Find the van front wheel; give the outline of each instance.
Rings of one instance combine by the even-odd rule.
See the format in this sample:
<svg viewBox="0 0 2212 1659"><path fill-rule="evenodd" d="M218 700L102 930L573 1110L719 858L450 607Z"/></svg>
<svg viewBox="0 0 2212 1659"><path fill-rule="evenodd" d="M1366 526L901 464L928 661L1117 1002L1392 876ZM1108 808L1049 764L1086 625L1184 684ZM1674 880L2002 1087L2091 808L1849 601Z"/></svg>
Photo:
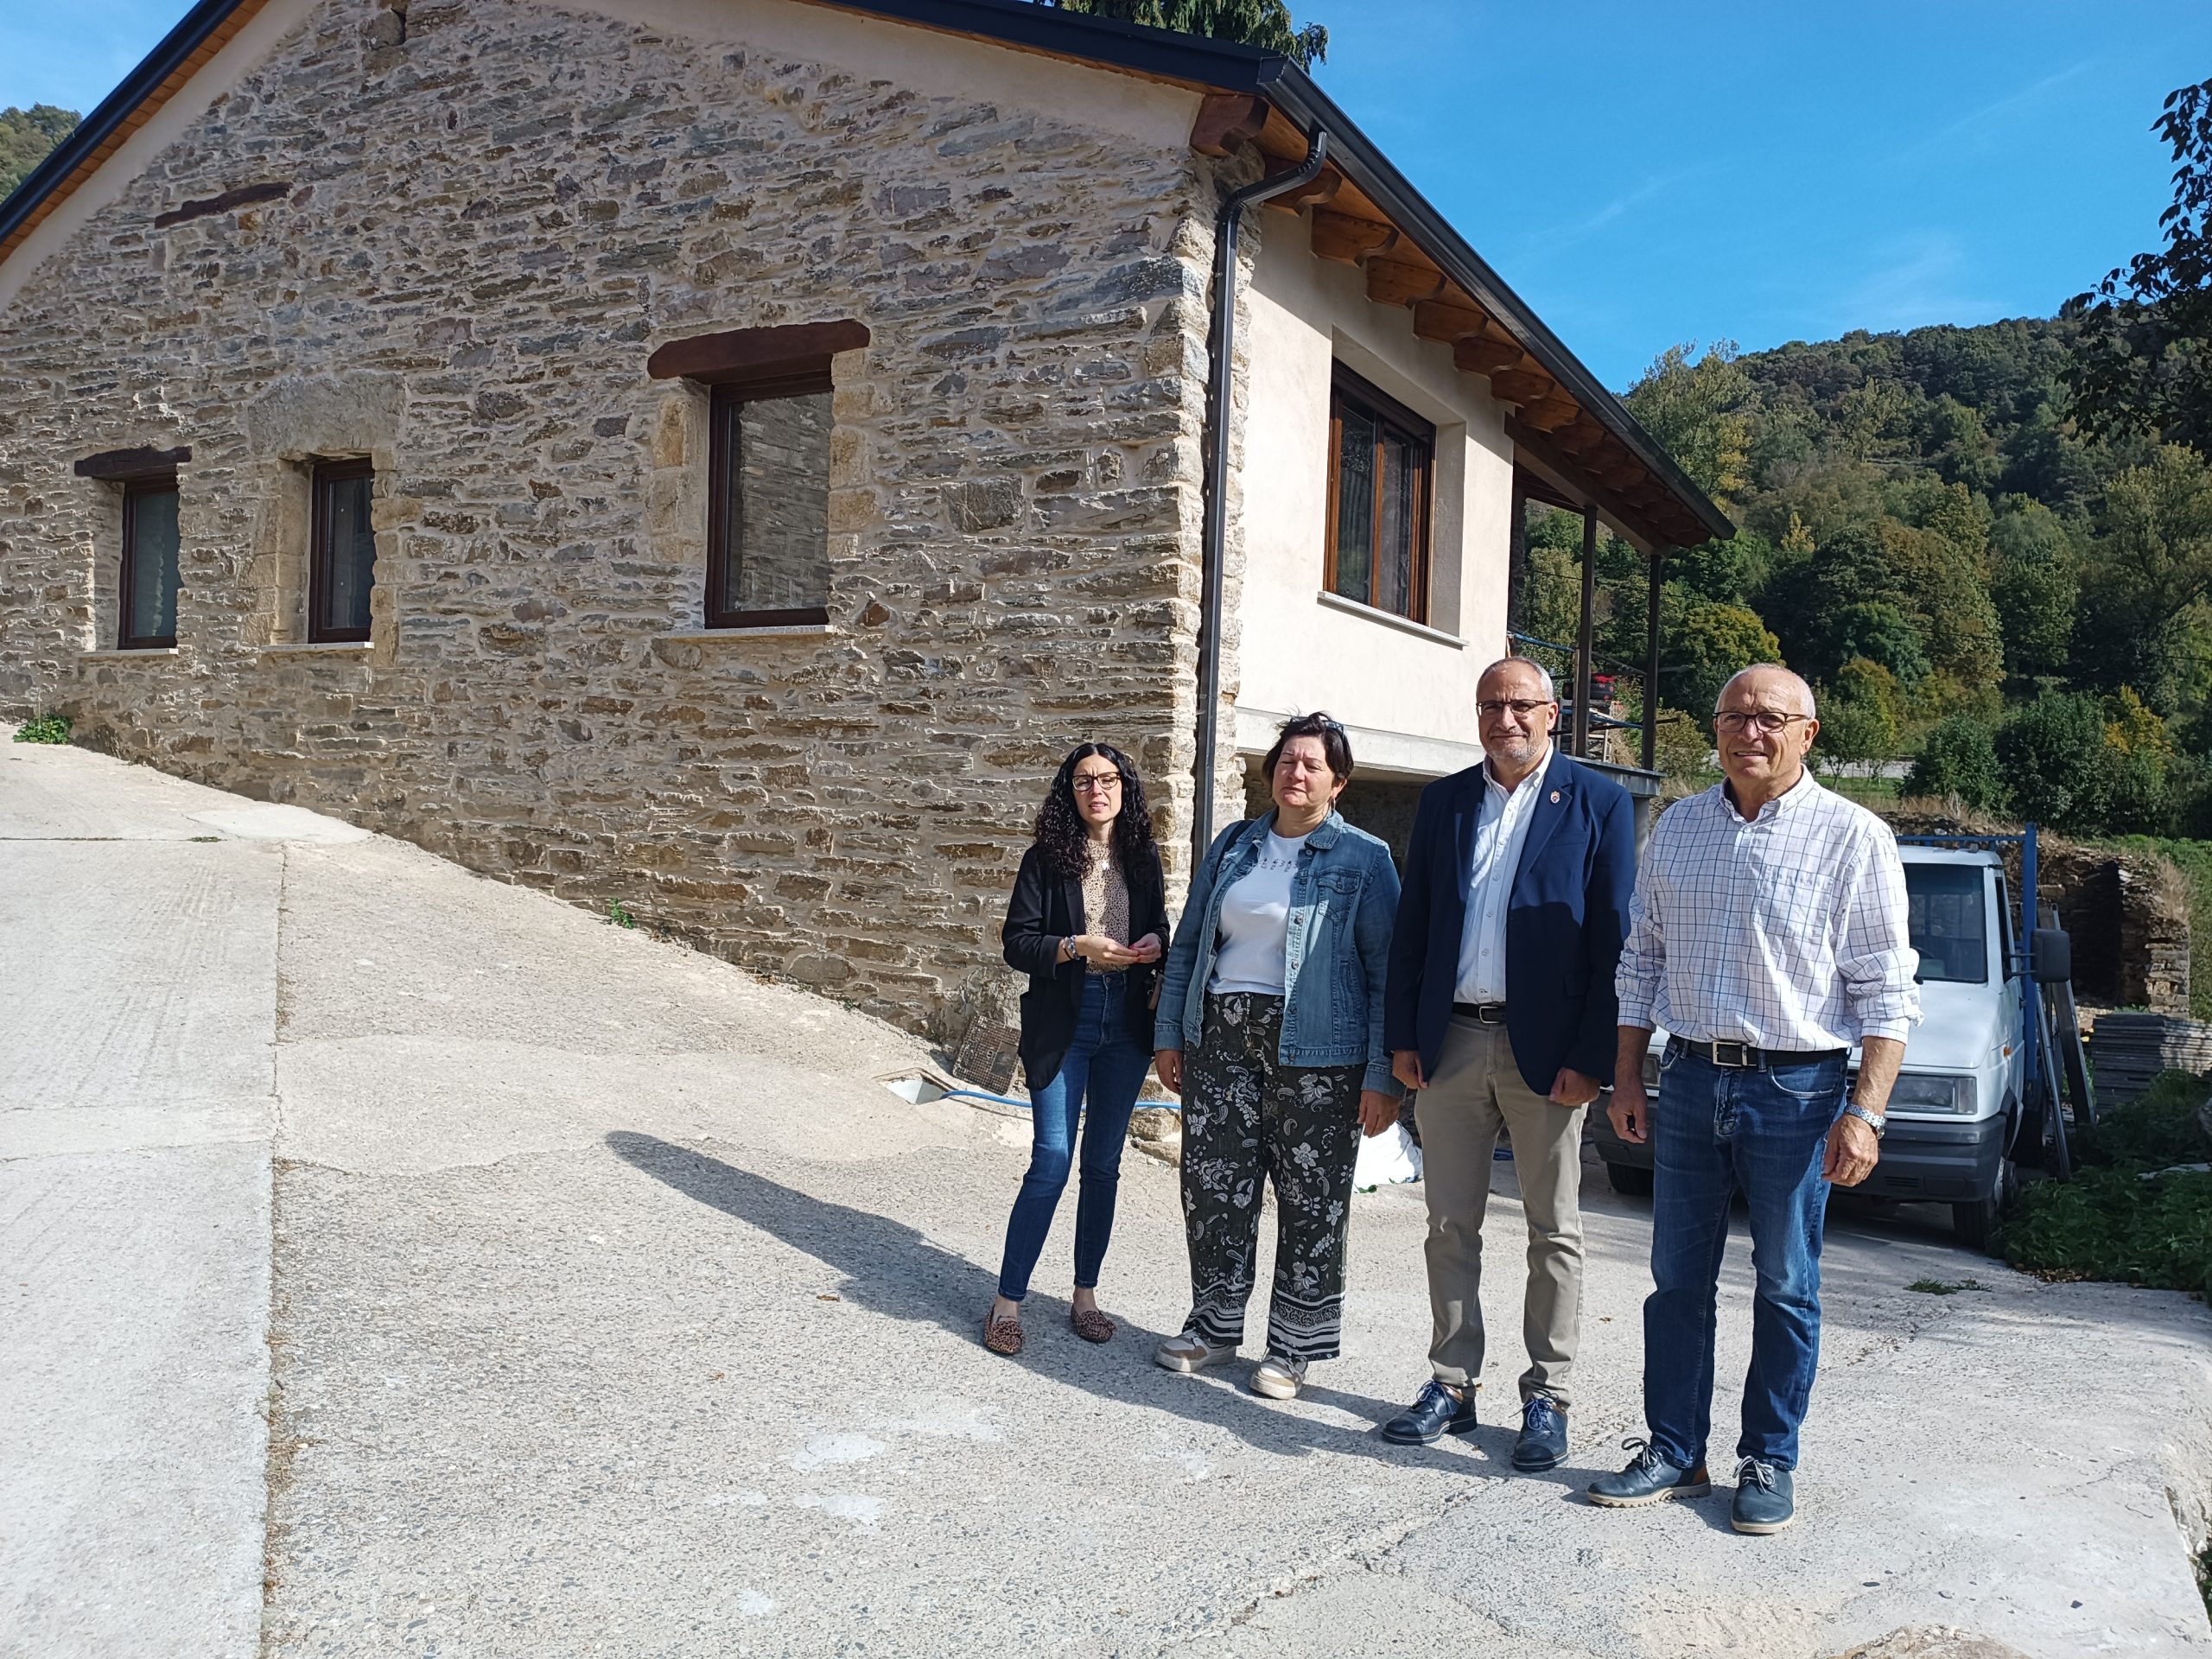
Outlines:
<svg viewBox="0 0 2212 1659"><path fill-rule="evenodd" d="M1609 1184L1617 1193L1630 1196L1650 1196L1654 1188L1654 1171L1638 1166L1607 1161L1605 1166Z"/></svg>
<svg viewBox="0 0 2212 1659"><path fill-rule="evenodd" d="M1985 1253L1991 1249L2003 1212L2017 1186L2012 1159L2000 1156L1991 1191L1981 1198L1952 1205L1954 1235L1960 1244Z"/></svg>

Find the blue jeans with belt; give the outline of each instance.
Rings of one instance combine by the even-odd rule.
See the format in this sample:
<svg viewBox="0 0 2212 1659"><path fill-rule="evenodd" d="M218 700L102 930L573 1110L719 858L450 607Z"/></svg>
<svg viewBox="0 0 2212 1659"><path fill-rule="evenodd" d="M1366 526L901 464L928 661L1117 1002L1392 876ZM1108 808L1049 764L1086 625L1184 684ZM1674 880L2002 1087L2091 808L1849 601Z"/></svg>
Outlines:
<svg viewBox="0 0 2212 1659"><path fill-rule="evenodd" d="M1126 974L1087 974L1074 1038L1055 1077L1032 1091L1033 1157L1009 1218L998 1293L1016 1303L1023 1300L1071 1170L1079 1115L1082 1120L1080 1181L1075 1236L1075 1285L1095 1289L1113 1224L1122 1154L1132 1112L1153 1057L1135 1033L1125 1010Z"/></svg>
<svg viewBox="0 0 2212 1659"><path fill-rule="evenodd" d="M1747 1200L1756 1283L1751 1358L1745 1381L1737 1454L1792 1470L1817 1365L1820 1327L1820 1257L1829 1184L1822 1175L1826 1139L1843 1106L1844 1058L1769 1068L1719 1068L1698 1054L1670 1050L1651 1118L1656 1166L1651 1259L1655 1290L1645 1304L1644 1405L1652 1447L1677 1467L1692 1467L1706 1459L1714 1379L1717 1281L1726 1243L1731 1199L1740 1190Z"/></svg>

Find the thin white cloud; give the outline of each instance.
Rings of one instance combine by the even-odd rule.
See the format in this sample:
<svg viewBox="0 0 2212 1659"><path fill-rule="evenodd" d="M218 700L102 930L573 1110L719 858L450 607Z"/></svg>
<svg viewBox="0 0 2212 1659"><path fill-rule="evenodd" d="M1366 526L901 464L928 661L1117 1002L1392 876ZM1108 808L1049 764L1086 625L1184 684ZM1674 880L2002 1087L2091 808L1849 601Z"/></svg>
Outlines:
<svg viewBox="0 0 2212 1659"><path fill-rule="evenodd" d="M2020 118L2033 111L2053 90L2081 77L2096 66L2098 60L2092 57L2040 79L1961 116L1896 153L1893 159L1899 162L1922 159L1939 151L1955 151L1963 139L1984 143L1999 137Z"/></svg>

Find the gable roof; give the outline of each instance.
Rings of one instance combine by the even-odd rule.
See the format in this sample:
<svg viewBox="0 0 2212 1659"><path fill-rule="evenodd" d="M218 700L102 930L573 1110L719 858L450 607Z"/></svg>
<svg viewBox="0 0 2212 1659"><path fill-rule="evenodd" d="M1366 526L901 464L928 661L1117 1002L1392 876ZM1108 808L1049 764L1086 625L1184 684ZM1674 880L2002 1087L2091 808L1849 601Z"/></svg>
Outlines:
<svg viewBox="0 0 2212 1659"><path fill-rule="evenodd" d="M1646 546L1686 545L1733 534L1733 525L1626 410L1294 60L1253 47L1066 13L1028 0L809 0L805 2L1182 86L1203 95L1192 145L1216 156L1250 145L1273 171L1303 162L1315 131L1328 132L1331 162L1316 181L1277 205L1313 209L1313 252L1363 268L1370 302L1412 308L1416 334L1452 345L1460 369L1488 377L1493 395L1519 410L1506 425L1534 493L1562 505L1594 504L1616 527ZM267 0L198 0L175 29L0 206L0 263L260 11Z"/></svg>

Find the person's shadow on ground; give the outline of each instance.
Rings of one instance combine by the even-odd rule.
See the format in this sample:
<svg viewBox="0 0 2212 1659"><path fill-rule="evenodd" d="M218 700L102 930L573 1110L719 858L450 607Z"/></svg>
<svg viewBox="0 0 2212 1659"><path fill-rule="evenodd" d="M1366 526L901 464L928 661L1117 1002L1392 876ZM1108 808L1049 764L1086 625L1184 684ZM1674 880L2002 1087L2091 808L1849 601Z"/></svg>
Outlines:
<svg viewBox="0 0 2212 1659"><path fill-rule="evenodd" d="M626 1162L695 1200L753 1226L846 1275L840 1294L864 1307L900 1319L925 1319L980 1345L981 1319L997 1287L993 1273L926 1240L916 1230L879 1215L818 1198L756 1175L697 1150L639 1132L614 1131L605 1136L607 1147ZM1396 1446L1382 1440L1374 1427L1349 1430L1248 1395L1240 1385L1249 1360L1234 1362L1198 1378L1168 1372L1153 1364L1150 1352L1162 1335L1123 1321L1113 1344L1095 1347L1065 1331L1066 1304L1033 1294L1025 1306L1030 1339L1014 1363L1104 1397L1161 1410L1234 1433L1261 1450L1285 1456L1325 1452L1480 1476L1501 1474L1513 1432L1508 1427L1472 1437L1486 1457L1474 1458L1448 1442L1430 1447ZM1401 1406L1309 1382L1299 1396L1378 1426ZM1494 1433L1505 1436L1496 1446L1479 1443Z"/></svg>

